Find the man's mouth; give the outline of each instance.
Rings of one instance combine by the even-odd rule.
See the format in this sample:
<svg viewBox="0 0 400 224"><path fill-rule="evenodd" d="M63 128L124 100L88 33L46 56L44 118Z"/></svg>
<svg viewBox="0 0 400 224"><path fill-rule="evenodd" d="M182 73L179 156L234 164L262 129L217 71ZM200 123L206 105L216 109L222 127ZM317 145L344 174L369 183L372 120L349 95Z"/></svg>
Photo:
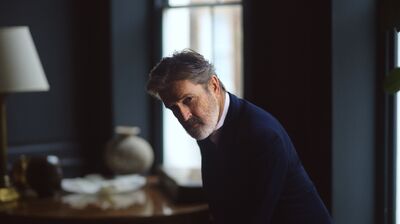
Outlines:
<svg viewBox="0 0 400 224"><path fill-rule="evenodd" d="M202 124L200 119L193 117L190 119L186 122L185 122L183 126L186 128L184 129L189 129L198 128Z"/></svg>
<svg viewBox="0 0 400 224"><path fill-rule="evenodd" d="M186 124L184 125L185 129L186 129L188 130L197 128L201 125L198 123L193 123L191 124Z"/></svg>

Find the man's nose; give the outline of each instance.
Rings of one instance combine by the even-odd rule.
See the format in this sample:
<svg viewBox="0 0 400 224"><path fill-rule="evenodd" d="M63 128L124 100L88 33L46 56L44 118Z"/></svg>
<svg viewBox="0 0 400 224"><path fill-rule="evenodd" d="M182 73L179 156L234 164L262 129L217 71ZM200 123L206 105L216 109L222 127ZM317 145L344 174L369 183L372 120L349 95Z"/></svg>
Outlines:
<svg viewBox="0 0 400 224"><path fill-rule="evenodd" d="M190 108L184 107L179 107L180 118L182 121L186 121L190 119L192 115L189 109Z"/></svg>

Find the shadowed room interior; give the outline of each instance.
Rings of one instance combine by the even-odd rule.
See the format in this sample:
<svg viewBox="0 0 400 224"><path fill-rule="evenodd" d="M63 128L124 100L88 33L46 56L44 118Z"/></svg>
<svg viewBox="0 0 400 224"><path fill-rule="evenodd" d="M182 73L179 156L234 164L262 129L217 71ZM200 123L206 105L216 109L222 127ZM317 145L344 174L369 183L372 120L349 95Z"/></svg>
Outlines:
<svg viewBox="0 0 400 224"><path fill-rule="evenodd" d="M388 175L386 160L387 152L387 113L385 103L388 98L381 86L387 67L385 43L388 34L378 28L378 0L282 1L262 1L242 0L243 8L244 98L269 111L279 119L287 130L305 167L337 224L393 223L394 212L391 206L393 194L387 191ZM161 128L161 103L146 94L147 75L161 56L159 1L139 0L107 0L101 1L53 0L0 0L0 27L15 26L28 26L34 41L50 87L48 92L9 94L7 100L8 168L21 155L55 155L60 158L64 177L74 177L95 172L108 174L103 157L104 146L114 136L114 127L120 125L141 127L140 136L148 141L154 149L154 164L151 174L162 161Z"/></svg>

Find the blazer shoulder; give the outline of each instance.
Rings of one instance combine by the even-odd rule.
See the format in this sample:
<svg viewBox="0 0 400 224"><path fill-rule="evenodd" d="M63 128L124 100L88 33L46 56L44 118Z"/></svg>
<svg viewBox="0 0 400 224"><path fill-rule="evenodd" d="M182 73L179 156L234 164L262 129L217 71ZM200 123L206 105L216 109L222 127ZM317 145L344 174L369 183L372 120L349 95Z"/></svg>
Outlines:
<svg viewBox="0 0 400 224"><path fill-rule="evenodd" d="M277 119L277 118L267 111L248 101L243 99L238 99L239 107L240 109L240 113L238 113L239 120L242 127L247 128L254 131L258 133L265 133L269 134L278 135L285 134L284 128L281 124Z"/></svg>

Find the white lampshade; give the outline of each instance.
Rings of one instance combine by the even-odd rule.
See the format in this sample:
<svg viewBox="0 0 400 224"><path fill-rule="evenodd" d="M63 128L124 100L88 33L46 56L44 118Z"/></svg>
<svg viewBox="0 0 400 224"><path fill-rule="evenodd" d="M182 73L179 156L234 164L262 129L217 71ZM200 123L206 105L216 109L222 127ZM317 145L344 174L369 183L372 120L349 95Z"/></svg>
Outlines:
<svg viewBox="0 0 400 224"><path fill-rule="evenodd" d="M49 85L45 76L44 71L34 44L28 27L24 26L19 26L15 27L8 27L0 28L0 93L22 92L35 91L46 91L49 89Z"/></svg>

